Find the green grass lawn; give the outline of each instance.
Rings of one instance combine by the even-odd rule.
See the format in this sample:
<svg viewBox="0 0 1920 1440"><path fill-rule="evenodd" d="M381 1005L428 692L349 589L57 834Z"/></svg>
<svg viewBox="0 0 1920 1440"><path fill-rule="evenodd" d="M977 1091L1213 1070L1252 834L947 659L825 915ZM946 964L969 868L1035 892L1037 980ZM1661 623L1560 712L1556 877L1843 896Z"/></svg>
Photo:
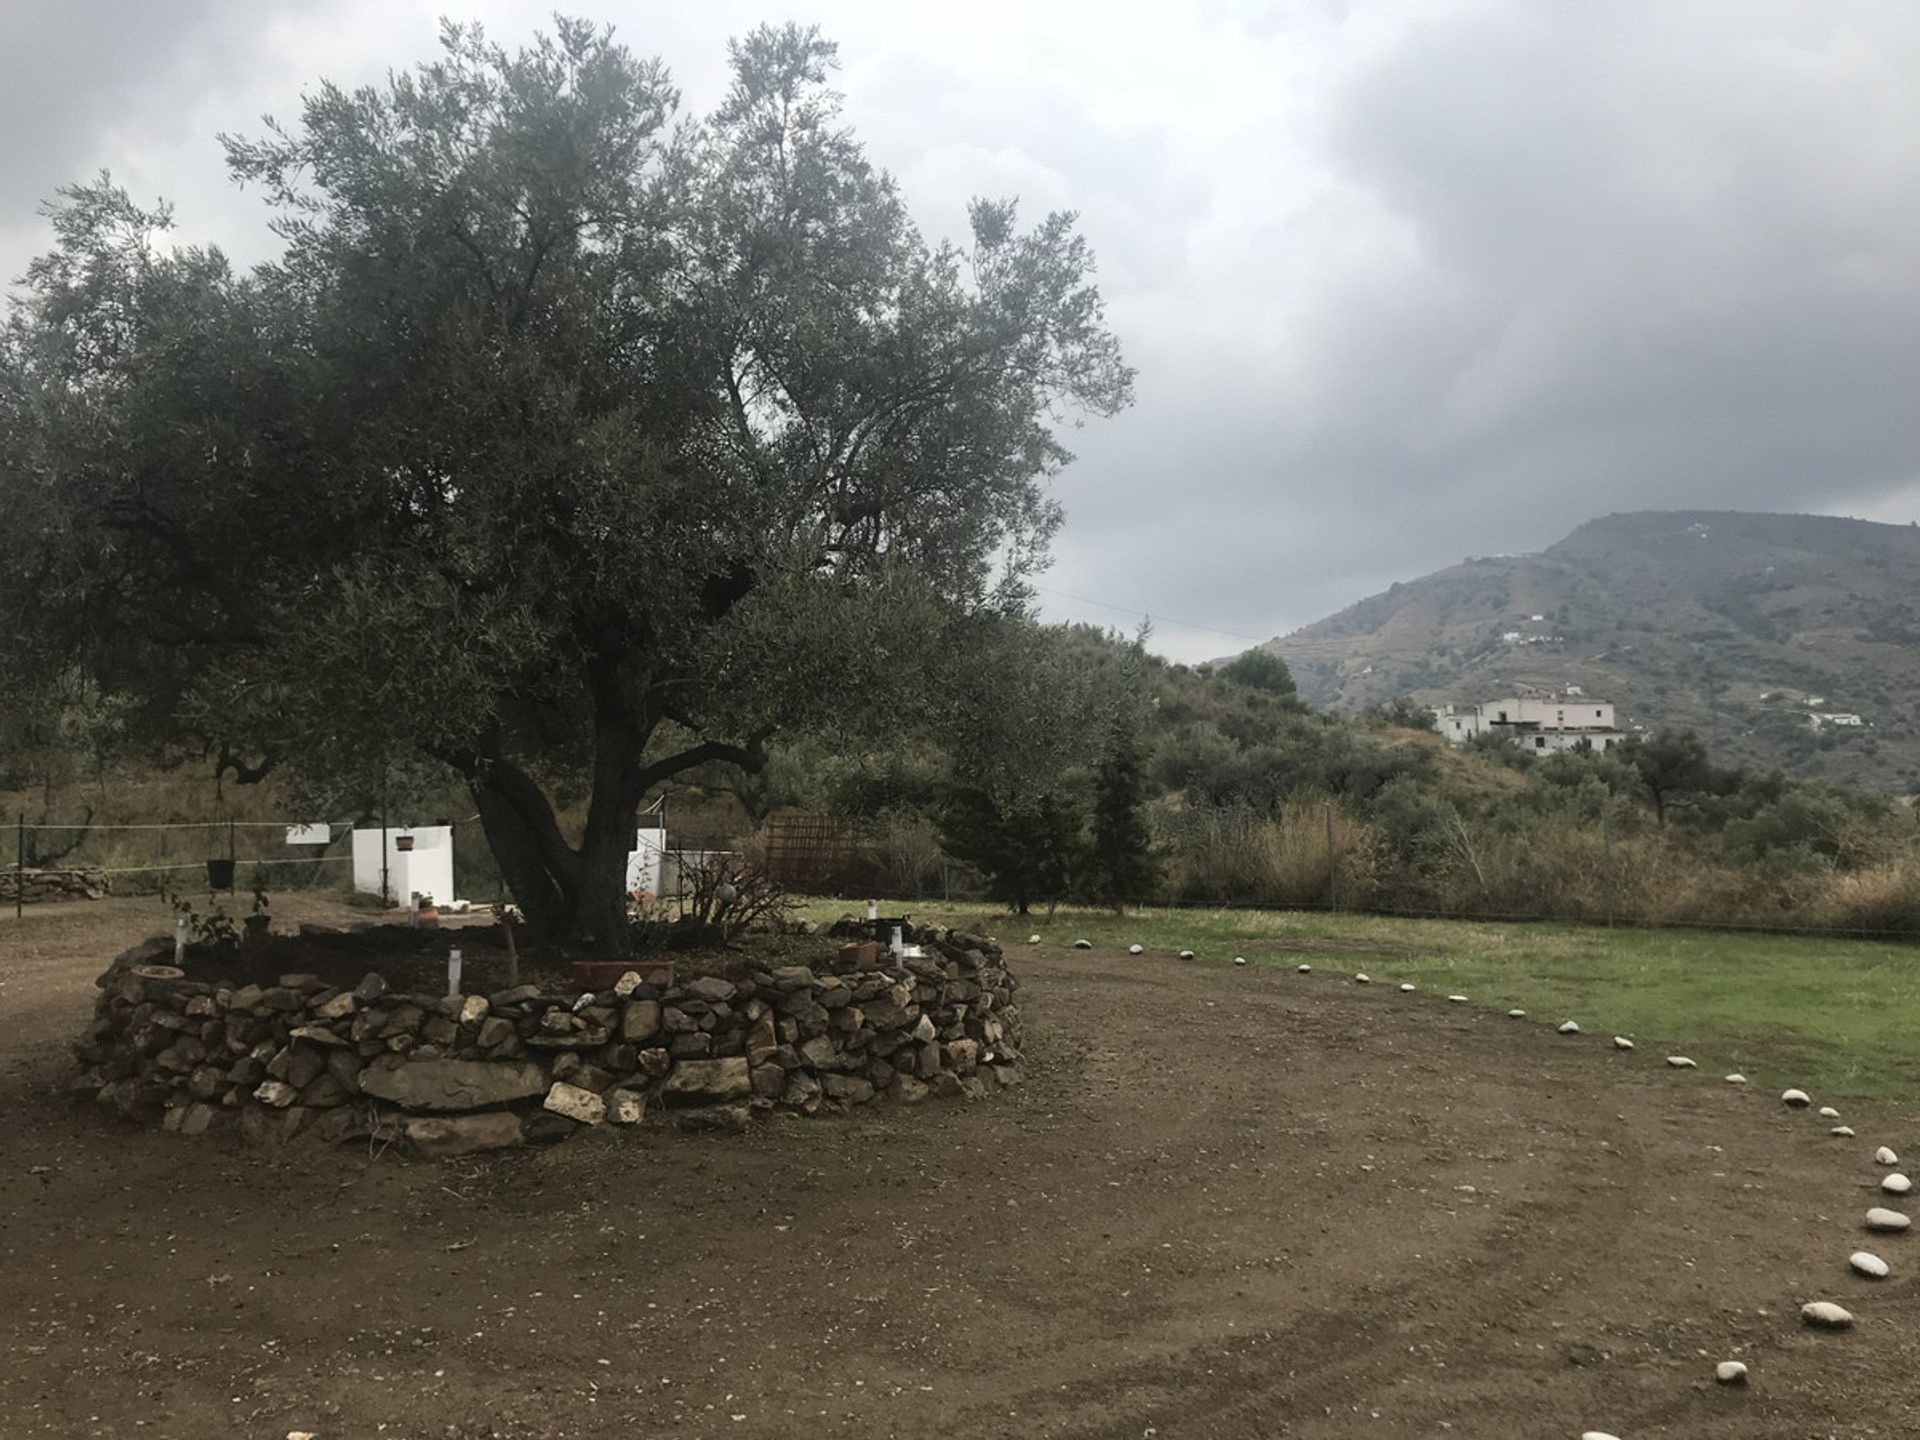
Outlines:
<svg viewBox="0 0 1920 1440"><path fill-rule="evenodd" d="M1488 1009L1524 1008L1535 1023L1575 1019L1590 1035L1622 1034L1655 1051L1688 1054L1714 1076L1738 1070L1765 1087L1804 1086L1821 1098L1920 1099L1920 949L1881 943L1679 930L1647 930L1398 919L1252 910L1142 910L1120 917L1101 911L1071 910L1019 919L983 907L929 903L908 907L919 920L984 928L1015 951L1030 933L1059 946L1084 937L1103 950L1148 947L1140 963L1155 963L1184 948L1222 964L1241 954L1252 964L1315 967L1315 982L1364 970L1377 985L1411 982L1435 994L1461 993ZM808 902L803 913L822 922L863 908L833 899Z"/></svg>

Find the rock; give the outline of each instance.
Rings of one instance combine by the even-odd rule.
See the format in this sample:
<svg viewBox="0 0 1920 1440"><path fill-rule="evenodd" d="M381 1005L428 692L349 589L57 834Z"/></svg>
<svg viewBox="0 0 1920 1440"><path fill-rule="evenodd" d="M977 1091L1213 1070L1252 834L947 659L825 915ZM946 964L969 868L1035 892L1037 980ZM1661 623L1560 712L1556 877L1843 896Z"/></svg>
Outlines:
<svg viewBox="0 0 1920 1440"><path fill-rule="evenodd" d="M1366 984L1370 983L1370 978L1365 972L1360 972L1355 974L1353 978L1355 983L1360 984Z"/></svg>
<svg viewBox="0 0 1920 1440"><path fill-rule="evenodd" d="M457 1018L458 1023L464 1026L477 1026L489 1013L490 1003L485 996L473 995L464 998L460 1007Z"/></svg>
<svg viewBox="0 0 1920 1440"><path fill-rule="evenodd" d="M1468 1003L1468 996L1458 994L1454 994L1447 997L1449 1003L1461 1004Z"/></svg>
<svg viewBox="0 0 1920 1440"><path fill-rule="evenodd" d="M544 1108L584 1125L598 1125L604 1121L606 1106L601 1096L588 1089L563 1081L555 1081L549 1090L544 1101Z"/></svg>
<svg viewBox="0 0 1920 1440"><path fill-rule="evenodd" d="M328 1047L345 1047L350 1043L325 1026L317 1025L301 1025L290 1030L290 1038Z"/></svg>
<svg viewBox="0 0 1920 1440"><path fill-rule="evenodd" d="M671 1106L689 1106L745 1098L752 1090L750 1068L744 1057L727 1057L718 1059L681 1061L667 1077L661 1091L662 1101Z"/></svg>
<svg viewBox="0 0 1920 1440"><path fill-rule="evenodd" d="M930 1016L922 1014L910 1033L914 1040L921 1043L928 1043L935 1039L937 1032L936 1028Z"/></svg>
<svg viewBox="0 0 1920 1440"><path fill-rule="evenodd" d="M493 1111L468 1115L407 1117L403 1125L403 1135L412 1151L423 1158L449 1158L483 1151L516 1147L523 1141L521 1118L511 1112Z"/></svg>
<svg viewBox="0 0 1920 1440"><path fill-rule="evenodd" d="M1248 962L1244 956L1235 956L1232 963L1236 966L1245 966Z"/></svg>
<svg viewBox="0 0 1920 1440"><path fill-rule="evenodd" d="M658 1001L645 1000L628 1002L621 1013L620 1033L622 1040L629 1043L640 1044L652 1039L662 1028L662 1007Z"/></svg>
<svg viewBox="0 0 1920 1440"><path fill-rule="evenodd" d="M1848 1263L1851 1269L1867 1278L1878 1279L1885 1279L1891 1271L1886 1261L1873 1253L1862 1250L1854 1252L1848 1257Z"/></svg>
<svg viewBox="0 0 1920 1440"><path fill-rule="evenodd" d="M1129 954L1135 956L1141 955L1144 951L1144 947L1136 943L1129 946Z"/></svg>
<svg viewBox="0 0 1920 1440"><path fill-rule="evenodd" d="M1855 1132L1851 1127L1844 1125L1839 1125L1831 1128L1828 1134L1837 1138L1855 1138Z"/></svg>
<svg viewBox="0 0 1920 1440"><path fill-rule="evenodd" d="M382 1059L366 1067L358 1076L363 1092L410 1110L449 1111L482 1109L540 1096L549 1086L541 1066L530 1061L474 1061L443 1058L419 1061Z"/></svg>
<svg viewBox="0 0 1920 1440"><path fill-rule="evenodd" d="M761 1016L748 1031L743 1046L745 1057L752 1067L767 1064L778 1052L779 1044L774 1016L770 1012Z"/></svg>
<svg viewBox="0 0 1920 1440"><path fill-rule="evenodd" d="M357 1000L364 1004L368 1004L379 999L387 993L388 985L384 977L376 972L369 972L355 988L352 993Z"/></svg>
<svg viewBox="0 0 1920 1440"><path fill-rule="evenodd" d="M1634 1043L1628 1038L1616 1035L1612 1039L1613 1046L1618 1050L1631 1051L1635 1048ZM1671 1063L1671 1056L1668 1063Z"/></svg>
<svg viewBox="0 0 1920 1440"><path fill-rule="evenodd" d="M637 971L628 970L619 977L613 988L614 995L622 1000L629 999L632 995L644 982Z"/></svg>
<svg viewBox="0 0 1920 1440"><path fill-rule="evenodd" d="M1579 1025L1570 1019L1563 1022L1558 1028L1558 1033L1565 1035L1575 1035L1581 1033Z"/></svg>
<svg viewBox="0 0 1920 1440"><path fill-rule="evenodd" d="M279 1080L268 1080L261 1083L253 1092L254 1098L261 1103L270 1107L283 1109L291 1105L298 1097L299 1092L294 1086Z"/></svg>
<svg viewBox="0 0 1920 1440"><path fill-rule="evenodd" d="M542 1109L525 1117L521 1125L522 1137L527 1144L542 1145L556 1143L572 1136L579 1127L573 1120L557 1113Z"/></svg>
<svg viewBox="0 0 1920 1440"><path fill-rule="evenodd" d="M1594 1431L1586 1431L1581 1435L1581 1440L1618 1440L1618 1438L1606 1432Z"/></svg>
<svg viewBox="0 0 1920 1440"><path fill-rule="evenodd" d="M1748 1083L1746 1077L1742 1074L1736 1072L1727 1075L1723 1078L1725 1083L1735 1085L1744 1085Z"/></svg>
<svg viewBox="0 0 1920 1440"><path fill-rule="evenodd" d="M1523 1009L1515 1009L1507 1011L1507 1018L1520 1019L1527 1018L1527 1012Z"/></svg>
<svg viewBox="0 0 1920 1440"><path fill-rule="evenodd" d="M1817 1111L1818 1117L1837 1121L1840 1117L1840 1113L1836 1108L1829 1106L1823 1106Z"/></svg>
<svg viewBox="0 0 1920 1440"><path fill-rule="evenodd" d="M861 1077L830 1072L820 1077L821 1086L827 1097L849 1104L865 1103L873 1098L874 1089L870 1082Z"/></svg>
<svg viewBox="0 0 1920 1440"><path fill-rule="evenodd" d="M1189 949L1186 949L1179 952L1179 959L1189 961L1195 958L1195 952Z"/></svg>
<svg viewBox="0 0 1920 1440"><path fill-rule="evenodd" d="M1891 1173L1883 1178L1881 1185L1883 1191L1890 1194L1908 1194L1912 1188L1911 1181L1902 1173Z"/></svg>
<svg viewBox="0 0 1920 1440"><path fill-rule="evenodd" d="M1041 936L1038 934L1031 934L1026 941L1030 945L1035 945L1041 943Z"/></svg>
<svg viewBox="0 0 1920 1440"><path fill-rule="evenodd" d="M1882 1146L1875 1151L1874 1158L1875 1163L1885 1166L1893 1166L1898 1164L1898 1156L1890 1147Z"/></svg>
<svg viewBox="0 0 1920 1440"><path fill-rule="evenodd" d="M640 1123L645 1115L646 1097L642 1092L626 1089L610 1091L606 1097L606 1119L617 1125L628 1126Z"/></svg>
<svg viewBox="0 0 1920 1440"><path fill-rule="evenodd" d="M1089 950L1093 948L1092 943L1084 938L1075 940L1073 948L1083 950Z"/></svg>
<svg viewBox="0 0 1920 1440"><path fill-rule="evenodd" d="M517 1033L512 1023L501 1016L490 1016L481 1022L477 1030L475 1043L483 1050L492 1051L500 1048L515 1038Z"/></svg>
<svg viewBox="0 0 1920 1440"><path fill-rule="evenodd" d="M1910 1228L1911 1222L1909 1216L1897 1211L1880 1207L1873 1207L1866 1212L1865 1225L1870 1230L1885 1232L1904 1232Z"/></svg>
<svg viewBox="0 0 1920 1440"><path fill-rule="evenodd" d="M1748 1377L1748 1368L1744 1363L1736 1361L1723 1361L1716 1365L1714 1373L1717 1382L1724 1385L1745 1385Z"/></svg>
<svg viewBox="0 0 1920 1440"><path fill-rule="evenodd" d="M732 982L716 976L702 976L690 981L683 987L687 993L710 1004L728 1003L734 999L738 992L738 987Z"/></svg>
<svg viewBox="0 0 1920 1440"><path fill-rule="evenodd" d="M1312 972L1312 965L1303 963L1297 967L1297 973L1306 974Z"/></svg>
<svg viewBox="0 0 1920 1440"><path fill-rule="evenodd" d="M1414 993L1417 987L1412 983L1402 983L1399 987L1400 993Z"/></svg>
<svg viewBox="0 0 1920 1440"><path fill-rule="evenodd" d="M783 1067L774 1063L762 1063L750 1067L750 1084L754 1094L769 1099L779 1099L785 1087L787 1073Z"/></svg>
<svg viewBox="0 0 1920 1440"><path fill-rule="evenodd" d="M1689 1069L1697 1067L1691 1058L1677 1055L1667 1057L1667 1064L1674 1068Z"/></svg>
<svg viewBox="0 0 1920 1440"><path fill-rule="evenodd" d="M344 1019L353 1014L359 1005L359 998L354 992L341 992L314 1009L314 1015L324 1023Z"/></svg>
<svg viewBox="0 0 1920 1440"><path fill-rule="evenodd" d="M1804 1091L1797 1089L1788 1089L1782 1093L1781 1100L1788 1106L1794 1108L1804 1108L1811 1104L1810 1098Z"/></svg>
<svg viewBox="0 0 1920 1440"><path fill-rule="evenodd" d="M1852 1314L1839 1305L1824 1300L1803 1305L1801 1312L1803 1323L1816 1328L1839 1329L1850 1328L1854 1322Z"/></svg>

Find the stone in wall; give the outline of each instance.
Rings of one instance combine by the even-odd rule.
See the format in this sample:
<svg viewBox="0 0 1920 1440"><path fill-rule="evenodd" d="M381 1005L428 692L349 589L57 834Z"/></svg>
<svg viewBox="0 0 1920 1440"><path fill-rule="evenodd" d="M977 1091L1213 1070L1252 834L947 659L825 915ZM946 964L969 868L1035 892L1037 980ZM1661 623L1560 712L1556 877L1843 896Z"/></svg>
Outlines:
<svg viewBox="0 0 1920 1440"><path fill-rule="evenodd" d="M769 1114L830 1115L883 1099L976 1098L1020 1079L1018 987L997 945L978 935L924 929L914 937L931 952L897 970L862 968L852 961L749 969L739 977L699 976L665 988L645 984L583 997L523 985L481 996L437 996L394 991L377 972L348 990L310 975L284 974L272 985L211 982L140 973L138 967L171 956L171 940L159 937L125 952L100 978L93 1025L73 1049L83 1068L77 1087L118 1113L192 1135L231 1126L259 1144L387 1138L426 1158L561 1140L584 1126L670 1124L682 1130L731 1130Z"/></svg>

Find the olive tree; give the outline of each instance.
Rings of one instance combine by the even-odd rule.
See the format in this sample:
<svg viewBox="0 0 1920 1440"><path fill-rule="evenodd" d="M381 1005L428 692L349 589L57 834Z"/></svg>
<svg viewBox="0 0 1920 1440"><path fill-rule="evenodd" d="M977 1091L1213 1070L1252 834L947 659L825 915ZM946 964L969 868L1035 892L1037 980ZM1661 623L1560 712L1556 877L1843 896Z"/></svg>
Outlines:
<svg viewBox="0 0 1920 1440"><path fill-rule="evenodd" d="M225 143L233 176L265 197L283 248L271 262L242 273L217 249L167 245L165 212L144 210L105 179L67 191L52 212L59 245L34 267L5 339L6 424L21 433L0 477L33 532L5 560L3 607L23 637L144 701L147 720L218 746L253 772L280 765L347 784L426 756L470 785L502 874L539 932L624 946L624 866L639 802L659 782L702 765L757 766L782 725L850 723L887 712L873 687L937 656L941 633L973 611L1015 607L1060 518L1046 482L1068 459L1060 428L1125 406L1132 389L1071 214L1023 224L1013 202L975 200L966 243L928 243L838 115L832 45L807 28L759 29L731 47L733 85L712 115L688 117L666 71L584 22L560 20L554 33L510 53L471 28L446 26L441 58L365 90L318 85L294 122ZM558 820L556 793L586 796L577 839Z"/></svg>

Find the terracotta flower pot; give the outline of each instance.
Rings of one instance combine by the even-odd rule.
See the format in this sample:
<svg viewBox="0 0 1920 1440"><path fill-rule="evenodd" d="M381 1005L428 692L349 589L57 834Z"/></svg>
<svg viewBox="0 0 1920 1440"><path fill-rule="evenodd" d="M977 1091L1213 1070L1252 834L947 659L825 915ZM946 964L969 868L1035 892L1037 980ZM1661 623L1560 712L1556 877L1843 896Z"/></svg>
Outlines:
<svg viewBox="0 0 1920 1440"><path fill-rule="evenodd" d="M393 838L396 851L401 852L410 852L414 849L415 837L411 835L399 835Z"/></svg>

